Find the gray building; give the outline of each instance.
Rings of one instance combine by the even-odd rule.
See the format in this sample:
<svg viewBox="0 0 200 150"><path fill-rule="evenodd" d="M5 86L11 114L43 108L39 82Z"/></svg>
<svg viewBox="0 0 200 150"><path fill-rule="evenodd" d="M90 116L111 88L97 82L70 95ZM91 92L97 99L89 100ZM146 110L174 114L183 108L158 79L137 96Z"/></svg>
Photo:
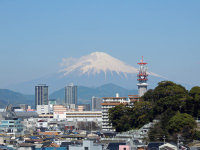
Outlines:
<svg viewBox="0 0 200 150"><path fill-rule="evenodd" d="M78 104L78 106L84 106L84 111L90 111L90 104Z"/></svg>
<svg viewBox="0 0 200 150"><path fill-rule="evenodd" d="M28 105L26 104L20 104L20 108L24 110L27 110L28 109Z"/></svg>
<svg viewBox="0 0 200 150"><path fill-rule="evenodd" d="M40 84L36 86L35 87L35 107L38 105L48 105L48 86L45 85L47 84Z"/></svg>
<svg viewBox="0 0 200 150"><path fill-rule="evenodd" d="M82 145L69 145L69 150L102 150L102 148L103 150L102 145L96 144L92 142L94 141L84 140Z"/></svg>
<svg viewBox="0 0 200 150"><path fill-rule="evenodd" d="M93 96L92 99L92 111L101 111L101 103L103 103L103 102L102 98L96 97Z"/></svg>
<svg viewBox="0 0 200 150"><path fill-rule="evenodd" d="M73 83L69 84L69 85L65 87L65 104L69 106L69 105L74 104L75 104L76 107L77 103L77 86L73 85Z"/></svg>

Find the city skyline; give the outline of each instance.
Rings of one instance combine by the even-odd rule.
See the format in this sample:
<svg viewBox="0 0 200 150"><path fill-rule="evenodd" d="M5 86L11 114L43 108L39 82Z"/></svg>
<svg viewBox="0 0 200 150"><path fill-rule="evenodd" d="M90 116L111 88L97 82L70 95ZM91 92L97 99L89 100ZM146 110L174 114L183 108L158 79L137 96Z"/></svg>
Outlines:
<svg viewBox="0 0 200 150"><path fill-rule="evenodd" d="M0 1L0 14L1 22L0 27L1 33L0 37L1 43L0 48L1 54L0 59L2 63L0 63L1 73L0 84L0 88L6 88L11 85L31 80L45 76L58 71L63 58L68 58L73 57L78 58L96 51L104 52L123 61L137 68L137 63L143 55L149 64L149 70L163 76L172 81L188 84L192 86L200 85L200 80L196 77L200 72L197 66L200 65L199 57L200 53L199 49L200 45L199 41L200 25L199 15L200 11L198 7L200 3L199 1L169 1L165 2L157 1L151 1L140 2L128 1L124 2L116 1L92 1L84 1L70 2L62 1L59 3L52 1L29 2L23 1Z"/></svg>

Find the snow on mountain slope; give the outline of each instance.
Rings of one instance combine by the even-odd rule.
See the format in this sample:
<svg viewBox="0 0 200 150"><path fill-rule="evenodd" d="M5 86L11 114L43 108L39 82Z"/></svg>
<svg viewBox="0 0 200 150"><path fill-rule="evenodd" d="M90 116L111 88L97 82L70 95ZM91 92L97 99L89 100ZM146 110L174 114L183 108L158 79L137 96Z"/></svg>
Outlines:
<svg viewBox="0 0 200 150"><path fill-rule="evenodd" d="M123 74L126 78L127 76L127 74L136 74L138 73L138 69L135 68L129 65L128 65L121 61L103 52L94 52L87 56L82 56L82 57L78 59L70 58L64 58L61 64L62 68L63 67L65 68L60 70L64 75L65 76L76 71L79 71L80 74L96 75L102 72L106 75L108 72L112 74L115 72L115 73L119 75ZM160 77L160 76L154 73L148 73L154 76Z"/></svg>

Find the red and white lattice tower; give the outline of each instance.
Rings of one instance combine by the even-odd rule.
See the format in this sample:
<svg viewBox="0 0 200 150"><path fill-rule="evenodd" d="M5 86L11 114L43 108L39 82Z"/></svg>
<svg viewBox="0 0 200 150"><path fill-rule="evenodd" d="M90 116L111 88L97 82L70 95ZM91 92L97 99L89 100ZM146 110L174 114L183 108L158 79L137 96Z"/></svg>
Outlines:
<svg viewBox="0 0 200 150"><path fill-rule="evenodd" d="M138 63L139 65L139 72L137 76L138 76L138 85L137 83L138 89L138 93L139 97L143 96L144 94L147 90L147 86L148 86L147 82L148 78L146 77L148 77L147 70L147 65L146 67L147 63L145 62L143 62L143 57L142 55L142 59L140 63Z"/></svg>

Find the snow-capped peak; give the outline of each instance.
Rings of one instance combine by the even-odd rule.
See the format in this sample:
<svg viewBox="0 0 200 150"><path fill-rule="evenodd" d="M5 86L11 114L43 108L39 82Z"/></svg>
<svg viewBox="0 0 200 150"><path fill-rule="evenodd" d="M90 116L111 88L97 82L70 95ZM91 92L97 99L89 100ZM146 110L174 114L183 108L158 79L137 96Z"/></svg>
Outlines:
<svg viewBox="0 0 200 150"><path fill-rule="evenodd" d="M89 74L94 74L94 75L99 73L102 72L106 75L107 72L110 72L111 74L114 72L118 74L123 74L125 77L127 73L128 74L136 74L138 71L139 70L135 68L129 65L128 65L121 61L103 52L94 52L87 56L83 56L78 59L70 58L64 58L61 64L64 68L59 72L63 72L65 76L73 72L78 70L81 74L86 74L91 75Z"/></svg>

